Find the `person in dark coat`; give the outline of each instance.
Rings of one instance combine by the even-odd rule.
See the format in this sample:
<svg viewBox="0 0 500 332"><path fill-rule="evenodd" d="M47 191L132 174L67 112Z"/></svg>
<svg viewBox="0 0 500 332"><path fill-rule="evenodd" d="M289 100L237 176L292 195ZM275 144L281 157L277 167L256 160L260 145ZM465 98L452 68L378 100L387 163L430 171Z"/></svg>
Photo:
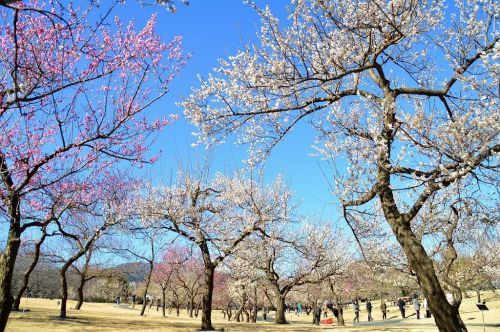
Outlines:
<svg viewBox="0 0 500 332"><path fill-rule="evenodd" d="M398 306L401 313L402 318L405 318L405 302L401 297L398 301Z"/></svg>
<svg viewBox="0 0 500 332"><path fill-rule="evenodd" d="M356 300L353 304L354 314L355 312L355 317L353 321L353 323L356 322L360 323L359 322L359 317L360 309L359 302Z"/></svg>
<svg viewBox="0 0 500 332"><path fill-rule="evenodd" d="M370 300L368 299L366 303L366 307L368 315L368 321L373 321L372 314L371 316L372 310L372 305Z"/></svg>
<svg viewBox="0 0 500 332"><path fill-rule="evenodd" d="M314 310L313 317L313 324L318 325L320 324L321 316L322 311L321 306L320 304L317 304Z"/></svg>

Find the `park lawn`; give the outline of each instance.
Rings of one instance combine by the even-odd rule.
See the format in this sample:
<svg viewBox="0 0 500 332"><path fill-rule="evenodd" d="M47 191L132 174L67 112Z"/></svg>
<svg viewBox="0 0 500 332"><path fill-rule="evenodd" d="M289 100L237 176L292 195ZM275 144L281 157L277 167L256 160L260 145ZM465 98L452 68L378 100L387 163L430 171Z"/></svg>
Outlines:
<svg viewBox="0 0 500 332"><path fill-rule="evenodd" d="M152 331L193 331L200 327L200 318L189 318L183 309L179 318L167 312L167 318L161 317L161 309L157 312L155 307L146 312L147 316L143 317L139 316L139 305L134 309L117 307L112 304L104 303L85 303L80 311L69 309L67 319L62 320L58 317L59 307L56 300L42 299L22 299L21 308L25 306L30 309L23 314L19 312L12 312L7 327L7 331ZM341 330L346 332L355 331L381 331L426 332L437 331L433 319L416 319L412 307L407 307L407 314L411 317L401 320L397 307L389 306L388 320L382 321L377 302L373 302L374 307L373 314L375 321L370 323L366 322L366 311L362 304L361 318L362 322L357 326L352 325L353 313L351 309L344 310L347 327L329 326L315 327L311 325L312 317L307 315L297 316L292 313L286 315L291 324L283 325L276 325L271 322L260 321L261 316L256 324L246 323L227 322L218 310L213 312L213 324L215 328L223 328L227 331L290 331ZM486 331L500 331L500 295L488 293L483 296L490 310L485 313ZM461 307L462 317L470 331L483 331L481 314L475 306L475 298L465 299ZM75 301L69 301L68 308L74 307ZM267 319L273 319L272 313Z"/></svg>

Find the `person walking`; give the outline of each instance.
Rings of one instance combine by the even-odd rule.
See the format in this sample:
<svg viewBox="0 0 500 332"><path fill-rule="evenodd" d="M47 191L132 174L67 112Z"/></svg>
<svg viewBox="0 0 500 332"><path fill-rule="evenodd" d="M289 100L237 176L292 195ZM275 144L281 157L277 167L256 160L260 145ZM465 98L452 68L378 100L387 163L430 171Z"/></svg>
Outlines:
<svg viewBox="0 0 500 332"><path fill-rule="evenodd" d="M360 307L358 301L356 300L353 304L354 314L355 312L355 317L353 321L353 323L358 322L359 324L359 319Z"/></svg>
<svg viewBox="0 0 500 332"><path fill-rule="evenodd" d="M136 296L134 293L132 296L132 309L136 308L135 307L136 301Z"/></svg>
<svg viewBox="0 0 500 332"><path fill-rule="evenodd" d="M420 319L420 304L418 300L418 296L419 295L415 294L413 300L413 306L416 313L417 320L418 319Z"/></svg>
<svg viewBox="0 0 500 332"><path fill-rule="evenodd" d="M157 310L158 312L161 305L161 299L158 298L157 301Z"/></svg>
<svg viewBox="0 0 500 332"><path fill-rule="evenodd" d="M428 305L428 302L426 298L424 298L424 300L423 304L426 314L425 318L431 318L431 313L430 309Z"/></svg>
<svg viewBox="0 0 500 332"><path fill-rule="evenodd" d="M339 310L335 304L332 307L332 311L334 316L336 320L338 320L339 314Z"/></svg>
<svg viewBox="0 0 500 332"><path fill-rule="evenodd" d="M321 307L321 303L317 303L317 304L314 310L313 315L313 324L315 325L319 325L321 318L321 314L322 310Z"/></svg>
<svg viewBox="0 0 500 332"><path fill-rule="evenodd" d="M405 318L405 301L401 298L399 298L398 302L398 306L401 313L402 318Z"/></svg>
<svg viewBox="0 0 500 332"><path fill-rule="evenodd" d="M381 300L380 309L382 314L382 318L383 320L387 319L387 306L384 300Z"/></svg>
<svg viewBox="0 0 500 332"><path fill-rule="evenodd" d="M297 309L298 315L301 315L302 313L302 304L300 303L297 304Z"/></svg>
<svg viewBox="0 0 500 332"><path fill-rule="evenodd" d="M371 316L372 310L372 304L369 298L366 303L366 307L368 316L368 321L373 321L372 314Z"/></svg>

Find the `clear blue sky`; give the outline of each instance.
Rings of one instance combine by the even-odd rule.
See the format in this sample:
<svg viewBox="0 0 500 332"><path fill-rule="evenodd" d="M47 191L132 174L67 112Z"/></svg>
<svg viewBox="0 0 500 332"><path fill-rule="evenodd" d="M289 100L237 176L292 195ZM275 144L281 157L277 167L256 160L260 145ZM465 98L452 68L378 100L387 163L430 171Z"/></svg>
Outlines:
<svg viewBox="0 0 500 332"><path fill-rule="evenodd" d="M179 1L174 15L161 6L147 6L142 8L134 1L129 1L115 12L125 21L132 19L136 21L137 28L141 28L152 13L158 12L158 22L157 31L167 42L175 35L183 35L183 49L193 55L188 64L170 86L170 93L150 110L156 114L179 114L182 118L164 131L153 146L154 151L161 149L163 153L159 161L152 168L141 170L156 181L160 182L169 178L172 171L176 169L179 161L184 163L195 160L202 160L205 153L204 147L194 148L190 147L195 140L191 133L195 130L183 117L182 110L174 104L190 93L192 87L198 87L198 74L205 78L218 64L218 59L225 58L236 53L246 42L257 42L256 34L260 26L258 17L253 9L241 0L192 0L189 6L185 6ZM301 204L300 213L327 219L337 219L338 209L331 203L335 201L329 193L328 185L321 171L319 164L328 172L327 166L317 157L311 157L314 131L304 122L276 149L265 165L266 176L269 180L279 174L283 174ZM213 170L218 171L244 167L243 161L246 157L246 146L238 147L231 141L218 148L213 157L214 163ZM285 6L288 2L274 1L271 6L281 18L286 16ZM266 1L256 1L260 5L264 5Z"/></svg>

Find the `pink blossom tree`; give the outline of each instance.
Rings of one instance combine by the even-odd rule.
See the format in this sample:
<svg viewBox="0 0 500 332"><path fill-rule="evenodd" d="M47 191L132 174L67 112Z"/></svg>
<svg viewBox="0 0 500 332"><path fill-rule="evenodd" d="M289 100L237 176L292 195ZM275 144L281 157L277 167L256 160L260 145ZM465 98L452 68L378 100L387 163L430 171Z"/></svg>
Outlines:
<svg viewBox="0 0 500 332"><path fill-rule="evenodd" d="M189 248L178 245L170 245L164 252L160 261L155 266L151 278L153 282L160 286L162 294L162 316L165 317L166 305L166 296L169 285L174 282L174 280L182 266L188 260L191 255Z"/></svg>
<svg viewBox="0 0 500 332"><path fill-rule="evenodd" d="M145 154L155 132L169 123L168 116L159 115L157 120L151 120L143 113L167 92L167 86L187 60L180 50L181 37L177 37L165 44L155 32L156 16L152 16L141 30L132 22L124 25L117 16L112 23L108 18L120 1L107 2L107 10L92 3L40 2L34 1L3 3L0 12L0 138L0 205L3 221L9 226L5 246L0 255L0 330L4 330L12 305L11 283L13 269L23 232L32 227L43 227L42 223L24 219L27 214L45 215L50 212L43 193L47 190L57 190L77 181L85 188L85 179L102 173L121 161L127 161L135 165L154 160Z"/></svg>

